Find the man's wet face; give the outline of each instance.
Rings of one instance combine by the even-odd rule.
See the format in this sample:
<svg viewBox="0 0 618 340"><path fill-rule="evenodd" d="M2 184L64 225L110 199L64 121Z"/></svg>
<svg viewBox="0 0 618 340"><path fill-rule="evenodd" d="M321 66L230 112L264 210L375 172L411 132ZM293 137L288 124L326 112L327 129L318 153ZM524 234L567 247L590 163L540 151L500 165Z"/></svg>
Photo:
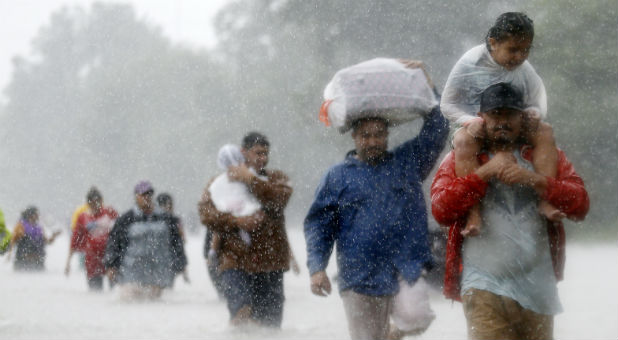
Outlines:
<svg viewBox="0 0 618 340"><path fill-rule="evenodd" d="M352 134L355 144L357 155L359 159L368 163L374 164L380 161L386 154L388 143L388 127L385 121L377 119L371 119L360 122L354 129Z"/></svg>
<svg viewBox="0 0 618 340"><path fill-rule="evenodd" d="M247 166L252 168L256 170L256 171L260 171L264 169L268 163L269 159L269 147L264 145L257 144L248 149L242 149L243 156L245 157L245 162Z"/></svg>
<svg viewBox="0 0 618 340"><path fill-rule="evenodd" d="M143 211L151 211L153 208L153 193L152 191L148 191L142 194L137 194L135 195L136 201L137 206Z"/></svg>
<svg viewBox="0 0 618 340"><path fill-rule="evenodd" d="M486 135L491 143L504 145L516 142L520 135L523 122L523 112L515 109L505 108L498 108L481 114L485 122Z"/></svg>
<svg viewBox="0 0 618 340"><path fill-rule="evenodd" d="M103 202L102 198L96 197L98 198L93 198L88 200L88 204L91 210L95 212L97 212L102 208Z"/></svg>

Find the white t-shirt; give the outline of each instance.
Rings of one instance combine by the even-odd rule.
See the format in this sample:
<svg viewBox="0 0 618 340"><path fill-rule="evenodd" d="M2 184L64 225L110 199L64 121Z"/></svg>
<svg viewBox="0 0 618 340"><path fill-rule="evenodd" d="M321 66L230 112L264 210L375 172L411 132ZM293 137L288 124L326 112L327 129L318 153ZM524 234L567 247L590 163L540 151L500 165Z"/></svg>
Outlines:
<svg viewBox="0 0 618 340"><path fill-rule="evenodd" d="M483 222L479 236L465 238L463 246L463 261L462 288L463 296L471 287L514 299L523 307L540 314L555 315L562 311L558 295L556 281L550 253L546 222L538 211L538 196L532 187L520 185L508 185L496 180L491 180L485 196L481 201L481 210ZM520 153L516 151L515 155L520 165L532 171L532 164L521 158Z"/></svg>

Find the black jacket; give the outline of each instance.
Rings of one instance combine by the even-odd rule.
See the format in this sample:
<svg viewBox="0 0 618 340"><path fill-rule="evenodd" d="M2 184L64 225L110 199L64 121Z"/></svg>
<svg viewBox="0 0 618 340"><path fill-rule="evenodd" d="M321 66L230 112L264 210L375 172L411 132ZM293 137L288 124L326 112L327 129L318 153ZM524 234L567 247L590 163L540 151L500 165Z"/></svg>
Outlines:
<svg viewBox="0 0 618 340"><path fill-rule="evenodd" d="M131 225L137 222L159 222L163 221L168 227L170 235L170 245L172 257L172 267L174 272L178 273L183 271L187 264L187 259L185 254L183 242L178 228L179 224L179 219L172 215L164 213L156 212L150 215L146 216L140 212L136 208L127 212L117 219L111 231L109 236L103 261L106 269L114 268L118 269L121 265L129 245L129 237L128 233Z"/></svg>

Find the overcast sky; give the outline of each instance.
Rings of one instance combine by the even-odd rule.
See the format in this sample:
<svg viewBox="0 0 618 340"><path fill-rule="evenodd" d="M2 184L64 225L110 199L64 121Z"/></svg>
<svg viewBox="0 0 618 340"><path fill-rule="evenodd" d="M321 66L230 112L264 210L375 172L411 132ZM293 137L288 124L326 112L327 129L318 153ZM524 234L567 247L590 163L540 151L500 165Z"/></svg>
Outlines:
<svg viewBox="0 0 618 340"><path fill-rule="evenodd" d="M164 34L174 41L197 47L210 47L216 43L211 23L218 9L232 0L99 0L99 2L114 3L131 3L136 9L139 18L144 18L149 22L161 27ZM88 8L95 0L0 0L0 40L2 44L0 51L0 88L4 89L10 80L12 64L11 59L16 55L27 56L30 52L30 43L41 26L48 23L52 12L64 6L80 6Z"/></svg>

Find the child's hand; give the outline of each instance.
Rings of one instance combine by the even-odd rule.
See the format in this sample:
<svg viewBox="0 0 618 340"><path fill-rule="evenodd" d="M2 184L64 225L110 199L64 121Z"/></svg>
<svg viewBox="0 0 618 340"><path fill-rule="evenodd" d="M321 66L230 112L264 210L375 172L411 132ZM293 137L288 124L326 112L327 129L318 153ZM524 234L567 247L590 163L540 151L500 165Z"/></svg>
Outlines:
<svg viewBox="0 0 618 340"><path fill-rule="evenodd" d="M485 136L485 123L483 119L479 117L475 117L477 118L472 119L464 124L464 126L469 134L476 138L484 138Z"/></svg>

